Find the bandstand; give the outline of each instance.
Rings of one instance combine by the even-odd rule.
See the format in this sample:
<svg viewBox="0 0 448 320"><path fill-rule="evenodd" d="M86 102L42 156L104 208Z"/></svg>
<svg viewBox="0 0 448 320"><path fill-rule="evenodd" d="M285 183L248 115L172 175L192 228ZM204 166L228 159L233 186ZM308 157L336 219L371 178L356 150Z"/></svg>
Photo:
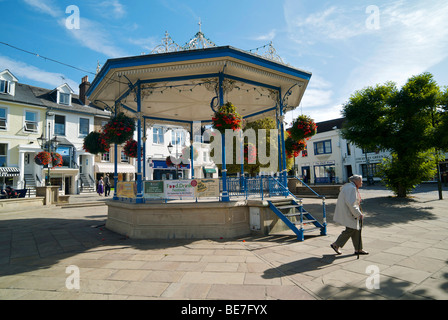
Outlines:
<svg viewBox="0 0 448 320"><path fill-rule="evenodd" d="M108 220L106 226L110 229L133 238L225 238L245 235L251 232L250 216L256 207L259 214L269 209L266 201L270 197L288 197L284 140L284 115L287 111L295 109L300 103L311 77L311 73L291 67L282 62L269 44L269 54L264 56L227 46L216 46L200 32L184 47L177 46L167 33L163 44L150 54L108 60L94 79L87 93L91 101L99 106L108 106L112 112L123 112L137 120L137 155L144 154L145 127L155 124L179 125L188 130L192 139L195 125L211 125L213 116L218 106L232 101L241 116L248 121L270 116L277 120L281 155L277 179L265 178L265 182L257 180L262 183L258 200L247 196L248 187L244 188L246 197L234 197L232 180L227 177L225 139L222 135L222 166L218 198L202 202L197 199L170 201L160 198L156 201L145 196L145 182L142 173L145 165L143 157L137 158L136 196L122 197L115 188L113 200L108 201ZM117 166L117 157L115 157L115 187L118 183ZM192 146L190 160L194 161Z"/></svg>

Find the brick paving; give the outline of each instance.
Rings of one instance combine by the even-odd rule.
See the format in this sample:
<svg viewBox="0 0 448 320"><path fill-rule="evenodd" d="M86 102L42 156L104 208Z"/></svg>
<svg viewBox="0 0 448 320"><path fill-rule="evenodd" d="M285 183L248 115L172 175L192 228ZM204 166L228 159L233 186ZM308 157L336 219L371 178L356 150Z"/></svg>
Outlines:
<svg viewBox="0 0 448 320"><path fill-rule="evenodd" d="M357 260L350 242L343 249L343 254L337 257L329 246L344 228L331 223L336 199L327 199L328 235L323 237L312 233L302 242L297 242L291 232L263 237L253 236L229 240L132 240L105 229L108 208L96 194L71 197L72 206L36 209L18 212L0 212L0 300L71 300L75 299L120 300L154 299L197 300L272 300L365 299L448 299L448 200L439 200L434 185L425 185L417 189L410 199L400 200L392 197L389 192L380 187L367 187L362 189L363 207L367 215L363 232L364 247L371 253ZM69 266L77 266L80 275L79 289L70 285L76 282L67 281L74 275ZM320 200L305 199L304 204L308 211L320 210ZM375 279L379 281L379 288L371 287Z"/></svg>

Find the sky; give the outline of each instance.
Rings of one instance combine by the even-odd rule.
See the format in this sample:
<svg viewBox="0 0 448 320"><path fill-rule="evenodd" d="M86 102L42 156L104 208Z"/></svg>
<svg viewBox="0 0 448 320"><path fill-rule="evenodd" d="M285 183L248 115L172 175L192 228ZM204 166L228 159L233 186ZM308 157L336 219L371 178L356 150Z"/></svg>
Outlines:
<svg viewBox="0 0 448 320"><path fill-rule="evenodd" d="M82 78L87 74L92 82L98 65L103 65L108 59L149 53L162 41L166 31L179 46L187 43L199 30L199 20L203 34L218 46L231 46L244 50L251 50L272 43L278 54L286 64L312 73L311 80L300 105L285 117L288 122L302 114L310 116L317 122L340 118L342 107L356 90L391 81L402 87L411 76L430 71L441 88L448 85L448 0L341 0L337 1L287 0L225 0L95 0L0 0L0 30L0 71L8 69L23 83L53 89L66 82L77 93Z"/></svg>

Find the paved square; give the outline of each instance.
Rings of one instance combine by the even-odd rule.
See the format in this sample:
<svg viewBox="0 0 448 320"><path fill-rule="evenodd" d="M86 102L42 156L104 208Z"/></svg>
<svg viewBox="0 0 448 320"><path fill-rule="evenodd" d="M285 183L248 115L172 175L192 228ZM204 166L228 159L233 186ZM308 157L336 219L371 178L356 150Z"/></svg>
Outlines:
<svg viewBox="0 0 448 320"><path fill-rule="evenodd" d="M304 242L298 242L291 232L267 236L249 236L243 239L223 240L132 240L107 230L104 226L107 216L107 207L92 196L92 201L86 204L64 208L39 209L17 212L0 212L0 300L32 300L109 299L244 300L387 299L448 299L448 200L439 200L434 185L425 185L418 188L411 198L406 200L395 199L383 188L377 186L361 188L364 210L367 215L363 231L364 248L371 253L358 259L354 256L351 241L344 247L342 255L336 256L329 246L344 228L331 223L336 199L327 199L328 235L324 237L313 234L307 235ZM65 282L75 274L66 271L70 265L79 268L79 289L68 289ZM321 201L314 199L304 199L304 207L318 207ZM368 287L375 279L379 279L379 289ZM377 277L370 271L372 266L379 272Z"/></svg>

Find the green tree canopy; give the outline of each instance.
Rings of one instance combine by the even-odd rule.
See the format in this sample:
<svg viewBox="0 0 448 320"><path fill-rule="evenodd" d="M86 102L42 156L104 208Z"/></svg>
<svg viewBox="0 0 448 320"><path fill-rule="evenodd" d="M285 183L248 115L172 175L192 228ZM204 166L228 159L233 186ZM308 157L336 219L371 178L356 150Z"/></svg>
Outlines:
<svg viewBox="0 0 448 320"><path fill-rule="evenodd" d="M420 182L431 179L435 173L435 162L429 155L433 154L436 147L435 135L440 129L439 120L440 114L437 110L443 95L440 89L430 73L424 73L409 79L401 89L391 82L373 87L368 87L354 93L343 108L343 115L346 119L342 132L344 138L361 148L371 150L390 150L392 157L383 163L383 171L385 184L400 197L405 197Z"/></svg>

